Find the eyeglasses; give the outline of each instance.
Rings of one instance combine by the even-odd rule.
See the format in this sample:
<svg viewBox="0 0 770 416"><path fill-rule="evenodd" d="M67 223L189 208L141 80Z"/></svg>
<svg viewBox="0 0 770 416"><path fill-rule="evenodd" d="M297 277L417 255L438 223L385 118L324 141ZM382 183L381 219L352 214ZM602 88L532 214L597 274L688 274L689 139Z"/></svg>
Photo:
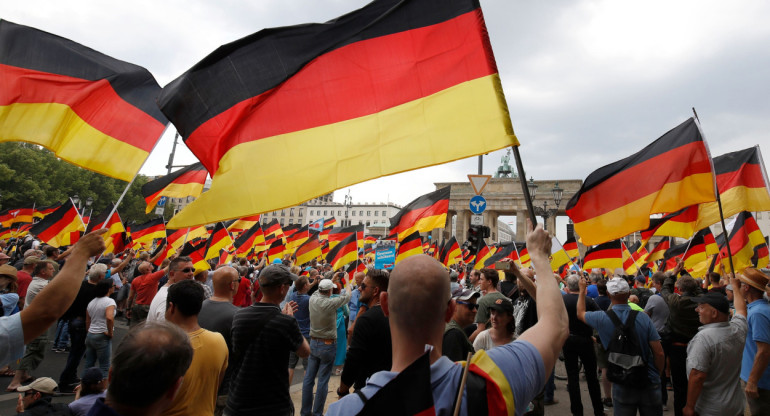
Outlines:
<svg viewBox="0 0 770 416"><path fill-rule="evenodd" d="M34 395L34 394L38 392L34 390L29 390L25 392L24 395L26 397Z"/></svg>
<svg viewBox="0 0 770 416"><path fill-rule="evenodd" d="M359 286L359 290L362 291L366 289L368 287L363 283L362 282Z"/></svg>
<svg viewBox="0 0 770 416"><path fill-rule="evenodd" d="M458 304L465 305L468 309L473 310L477 309L479 305L478 304L462 301L457 300L456 303Z"/></svg>
<svg viewBox="0 0 770 416"><path fill-rule="evenodd" d="M176 270L185 273L193 273L195 270L195 268L191 268L189 267L187 268Z"/></svg>

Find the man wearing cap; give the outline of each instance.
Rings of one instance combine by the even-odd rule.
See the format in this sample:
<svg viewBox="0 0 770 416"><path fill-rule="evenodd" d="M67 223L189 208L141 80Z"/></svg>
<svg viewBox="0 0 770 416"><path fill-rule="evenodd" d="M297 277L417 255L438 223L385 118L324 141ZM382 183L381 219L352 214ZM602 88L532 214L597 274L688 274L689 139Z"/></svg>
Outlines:
<svg viewBox="0 0 770 416"><path fill-rule="evenodd" d="M387 292L389 280L388 272L384 270L372 269L367 274L359 286L361 293L361 301L370 307L364 312L359 314L351 339L340 380L340 385L336 393L341 397L349 393L350 385L359 390L366 384L366 380L375 372L389 369L392 364L392 347L388 319L384 314L380 305L380 294Z"/></svg>
<svg viewBox="0 0 770 416"><path fill-rule="evenodd" d="M84 371L75 399L69 406L75 416L86 416L98 398L104 398L106 395L107 381L99 367L91 367Z"/></svg>
<svg viewBox="0 0 770 416"><path fill-rule="evenodd" d="M469 338L472 342L483 331L488 328L488 323L490 315L489 308L496 300L505 298L505 296L497 290L497 285L499 281L499 275L497 270L485 268L481 270L481 274L479 280L480 291L485 294L478 300L478 310L475 319L477 325L477 329Z"/></svg>
<svg viewBox="0 0 770 416"><path fill-rule="evenodd" d="M309 345L302 335L296 320L293 316L295 304L288 301L282 311L278 306L284 299L293 281L299 278L285 266L276 264L265 267L260 273L259 280L263 297L261 301L240 310L234 315L231 335L232 339L233 355L231 362L234 368L224 415L251 415L255 414L294 415L293 405L289 392L288 365L289 351L295 351L299 357L307 357L310 352Z"/></svg>
<svg viewBox="0 0 770 416"><path fill-rule="evenodd" d="M743 273L738 275L741 284L739 289L733 281L736 312L738 307L738 296L739 290L748 303L747 314L748 331L743 353L740 377L743 382L748 407L751 415L765 415L770 414L770 354L770 306L763 296L770 277L761 271L751 268L746 268Z"/></svg>
<svg viewBox="0 0 770 416"><path fill-rule="evenodd" d="M687 350L688 390L686 406L682 409L685 416L700 415L704 416L715 415L738 415L743 413L744 402L739 379L740 370L731 358L742 354L748 329L746 318L747 308L740 292L737 297L736 313L731 321L729 317L729 303L725 295L717 291L712 291L692 299L698 304L696 310L703 325L689 343Z"/></svg>
<svg viewBox="0 0 770 416"><path fill-rule="evenodd" d="M473 323L476 315L477 303L480 293L469 289L460 289L454 293L453 298L457 306L453 314L450 322L446 324L443 337L442 348L442 353L453 361L459 361L466 360L468 353L475 353L474 348L468 337L463 329Z"/></svg>
<svg viewBox="0 0 770 416"><path fill-rule="evenodd" d="M664 356L659 336L648 316L643 313L636 313L635 330L642 353L648 368L648 386L628 386L614 383L612 388L613 404L615 414L635 414L637 410L643 415L651 414L662 414L662 406L660 386L660 374L663 367ZM587 312L585 299L586 287L585 281L581 279L579 283L579 294L576 308L577 318L592 327L598 330L602 344L607 348L615 330L615 326L608 312L600 311ZM631 311L628 301L630 293L630 287L625 279L618 277L613 277L607 284L607 289L611 299L611 311L616 314L621 322L626 323Z"/></svg>
<svg viewBox="0 0 770 416"><path fill-rule="evenodd" d="M344 294L335 298L330 297L335 284L329 279L322 279L318 286L318 291L312 295L309 302L310 318L311 322L310 331L311 340L310 345L310 353L308 365L303 382L301 416L319 416L323 414L328 388L328 384L336 356L337 343L336 312L337 308L347 304L351 296L351 289L349 284ZM318 377L318 385L314 401L313 392L316 376Z"/></svg>
<svg viewBox="0 0 770 416"><path fill-rule="evenodd" d="M67 404L59 403L50 403L58 386L54 380L48 377L42 377L37 379L28 385L19 387L18 390L19 394L16 408L17 414L30 415L72 415Z"/></svg>

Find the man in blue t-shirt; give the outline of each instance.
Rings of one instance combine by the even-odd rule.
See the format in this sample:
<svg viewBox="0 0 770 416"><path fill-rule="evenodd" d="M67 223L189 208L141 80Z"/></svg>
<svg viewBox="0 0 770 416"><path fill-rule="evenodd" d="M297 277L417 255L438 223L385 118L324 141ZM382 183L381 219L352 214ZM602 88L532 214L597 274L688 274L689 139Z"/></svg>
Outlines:
<svg viewBox="0 0 770 416"><path fill-rule="evenodd" d="M743 353L740 377L743 382L747 403L751 415L765 415L770 414L770 355L770 304L764 298L764 290L767 286L770 278L767 274L752 268L747 268L737 277L742 283L739 289L748 303L748 331Z"/></svg>
<svg viewBox="0 0 770 416"><path fill-rule="evenodd" d="M656 330L650 318L645 313L637 313L635 330L643 356L648 368L649 385L642 387L621 385L613 382L612 391L613 404L616 414L634 414L638 408L641 415L654 414L662 414L662 403L660 387L660 374L663 368L664 356L659 334ZM579 286L580 293L577 304L577 317L586 324L598 330L602 345L607 349L614 332L615 326L607 312L601 311L587 312L585 299L586 289L586 282L581 279ZM630 288L626 280L622 278L616 277L607 282L607 289L612 303L610 308L617 316L621 322L625 323L631 311L628 301L630 293Z"/></svg>
<svg viewBox="0 0 770 416"><path fill-rule="evenodd" d="M426 345L431 345L431 383L434 407L437 414L451 414L457 395L464 367L442 355L442 343L445 324L450 320L457 305L450 298L450 284L448 272L439 262L427 255L414 255L400 262L391 272L387 293L381 294L382 310L389 318L393 349L393 363L390 371L381 371L372 375L361 390L330 405L326 415L357 414L367 401L424 353ZM549 261L551 238L539 225L533 232L532 225L528 223L527 245L535 270L540 272L537 281L537 307L540 318L537 324L520 335L517 340L486 352L496 373L502 374L497 386L505 385L507 412L523 414L530 402L542 389L568 333L568 319L556 279L551 270ZM465 390L460 414L468 415L468 402ZM406 401L416 398L402 397Z"/></svg>

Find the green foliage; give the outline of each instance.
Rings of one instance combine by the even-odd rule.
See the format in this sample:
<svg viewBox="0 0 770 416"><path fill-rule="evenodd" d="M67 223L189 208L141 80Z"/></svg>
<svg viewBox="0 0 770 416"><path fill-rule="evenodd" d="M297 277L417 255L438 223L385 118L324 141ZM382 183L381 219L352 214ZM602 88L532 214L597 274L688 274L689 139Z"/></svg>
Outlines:
<svg viewBox="0 0 770 416"><path fill-rule="evenodd" d="M59 159L50 151L33 144L10 142L0 143L0 205L2 209L37 206L44 206L64 201L69 197L77 195L84 201L89 197L93 198L93 215L100 213L112 202L116 202L128 183L81 168ZM145 204L141 194L141 188L149 179L143 175L138 175L118 209L123 221L131 221L144 222L156 217L154 213L145 216Z"/></svg>

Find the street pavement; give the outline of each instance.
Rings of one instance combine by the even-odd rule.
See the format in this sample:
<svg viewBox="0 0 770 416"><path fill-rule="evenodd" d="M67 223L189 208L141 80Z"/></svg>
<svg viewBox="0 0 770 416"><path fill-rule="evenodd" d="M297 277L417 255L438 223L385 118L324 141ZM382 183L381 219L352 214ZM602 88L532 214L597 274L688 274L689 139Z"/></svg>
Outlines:
<svg viewBox="0 0 770 416"><path fill-rule="evenodd" d="M32 372L33 377L50 377L57 381L61 372L65 365L68 353L55 353L50 350L54 337L55 325L49 331L49 343L45 357L39 368ZM545 407L545 415L570 415L569 398L566 388L566 381L556 380L555 398L559 402L554 405ZM5 389L12 379L11 377L0 377L0 416L16 415L15 409L19 393L4 393ZM290 393L295 407L295 413L298 414L301 407L303 370L301 362L297 367L290 389ZM117 318L115 327L113 342L113 351L120 342L127 332L128 328L123 318ZM339 385L340 377L333 374L328 385L329 392L327 396L326 406L338 400L336 392ZM591 414L592 411L586 385L583 377L581 377L581 391L584 414ZM54 402L68 403L74 400L74 395L63 395L54 398ZM673 414L673 410L663 411L666 415ZM673 393L671 391L668 399L672 401ZM612 409L606 409L608 414L612 414ZM16 368L18 364L12 364L12 368ZM81 362L80 373L82 370L83 360Z"/></svg>

